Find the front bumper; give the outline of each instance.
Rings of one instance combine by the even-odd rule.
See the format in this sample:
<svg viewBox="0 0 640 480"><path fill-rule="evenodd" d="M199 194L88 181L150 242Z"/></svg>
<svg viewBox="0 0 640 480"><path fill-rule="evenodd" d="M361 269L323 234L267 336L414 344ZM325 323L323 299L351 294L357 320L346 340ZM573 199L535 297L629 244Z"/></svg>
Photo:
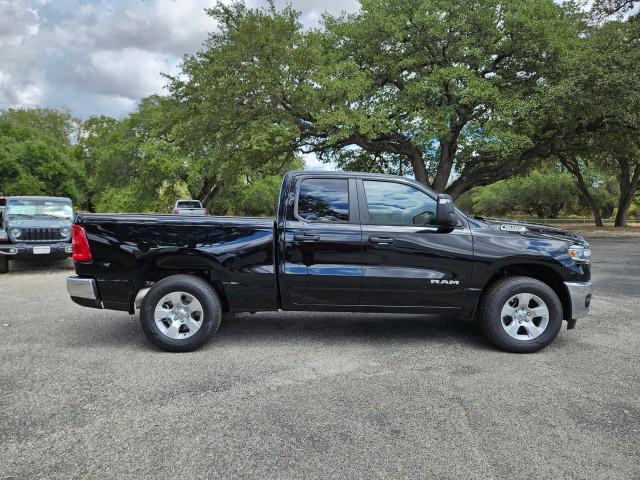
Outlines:
<svg viewBox="0 0 640 480"><path fill-rule="evenodd" d="M585 282L564 282L569 294L571 306L571 317L567 320L576 320L587 316L589 311L591 301L593 292L593 287L591 281Z"/></svg>
<svg viewBox="0 0 640 480"><path fill-rule="evenodd" d="M49 256L69 256L72 252L72 244L64 241L59 243L34 243L0 244L0 255L3 255L13 257L40 257L45 258ZM47 248L49 249L49 253L40 253Z"/></svg>

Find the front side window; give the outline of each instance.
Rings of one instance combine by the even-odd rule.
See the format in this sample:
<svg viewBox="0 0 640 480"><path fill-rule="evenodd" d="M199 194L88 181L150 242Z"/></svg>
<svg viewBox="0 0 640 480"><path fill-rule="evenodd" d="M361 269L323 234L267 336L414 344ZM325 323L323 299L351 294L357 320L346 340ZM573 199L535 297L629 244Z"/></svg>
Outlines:
<svg viewBox="0 0 640 480"><path fill-rule="evenodd" d="M398 183L379 181L370 181L363 181L369 216L369 224L376 225L406 225L413 226L436 225L436 200L425 193L409 185Z"/></svg>
<svg viewBox="0 0 640 480"><path fill-rule="evenodd" d="M298 201L297 213L299 217L307 221L326 222L349 222L349 192L347 179L307 179L302 182L300 186Z"/></svg>

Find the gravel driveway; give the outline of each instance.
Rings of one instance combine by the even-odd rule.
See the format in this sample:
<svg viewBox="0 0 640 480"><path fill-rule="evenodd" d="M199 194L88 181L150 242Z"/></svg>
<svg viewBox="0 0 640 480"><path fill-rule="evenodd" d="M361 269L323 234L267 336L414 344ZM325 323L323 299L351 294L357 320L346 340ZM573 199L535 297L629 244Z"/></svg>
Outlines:
<svg viewBox="0 0 640 480"><path fill-rule="evenodd" d="M305 478L461 478L470 479L515 478L640 479L640 237L593 238L595 296L591 315L571 331L563 330L554 344L536 355L506 354L488 345L474 325L442 318L404 315L272 313L226 317L217 337L200 351L183 355L160 352L144 339L137 318L118 312L84 309L69 301L63 279L71 273L68 264L22 265L0 278L0 478Z"/></svg>

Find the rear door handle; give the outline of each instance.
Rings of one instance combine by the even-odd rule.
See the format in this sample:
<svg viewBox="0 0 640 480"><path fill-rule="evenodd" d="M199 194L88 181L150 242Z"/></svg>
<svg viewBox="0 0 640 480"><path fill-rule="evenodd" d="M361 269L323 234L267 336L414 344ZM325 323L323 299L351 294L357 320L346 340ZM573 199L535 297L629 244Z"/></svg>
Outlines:
<svg viewBox="0 0 640 480"><path fill-rule="evenodd" d="M388 237L369 237L369 242L372 243L384 245L393 243L395 239Z"/></svg>
<svg viewBox="0 0 640 480"><path fill-rule="evenodd" d="M320 240L319 235L309 235L306 234L302 235L294 235L294 241L301 242L315 242Z"/></svg>

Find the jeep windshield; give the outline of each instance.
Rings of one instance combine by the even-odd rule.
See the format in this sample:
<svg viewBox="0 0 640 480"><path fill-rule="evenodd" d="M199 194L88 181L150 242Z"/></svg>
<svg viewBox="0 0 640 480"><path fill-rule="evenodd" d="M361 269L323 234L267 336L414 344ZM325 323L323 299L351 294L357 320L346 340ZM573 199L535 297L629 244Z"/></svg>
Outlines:
<svg viewBox="0 0 640 480"><path fill-rule="evenodd" d="M30 218L43 217L61 219L72 219L73 215L72 206L70 202L62 200L42 199L8 199L6 209L6 217L11 218L21 217Z"/></svg>

